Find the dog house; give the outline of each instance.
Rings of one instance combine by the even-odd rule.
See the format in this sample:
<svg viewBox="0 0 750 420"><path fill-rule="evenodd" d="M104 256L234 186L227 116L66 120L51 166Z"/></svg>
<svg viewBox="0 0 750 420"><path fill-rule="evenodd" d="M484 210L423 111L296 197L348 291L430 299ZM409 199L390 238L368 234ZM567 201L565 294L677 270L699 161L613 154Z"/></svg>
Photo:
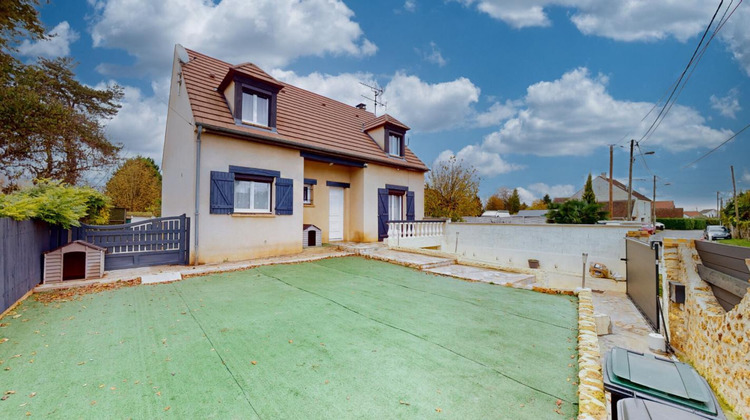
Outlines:
<svg viewBox="0 0 750 420"><path fill-rule="evenodd" d="M53 283L65 280L102 278L104 273L104 262L106 249L80 240L77 240L51 251L44 253L44 266L43 283Z"/></svg>
<svg viewBox="0 0 750 420"><path fill-rule="evenodd" d="M318 246L322 246L322 234L321 229L314 225L310 224L303 224L303 248Z"/></svg>

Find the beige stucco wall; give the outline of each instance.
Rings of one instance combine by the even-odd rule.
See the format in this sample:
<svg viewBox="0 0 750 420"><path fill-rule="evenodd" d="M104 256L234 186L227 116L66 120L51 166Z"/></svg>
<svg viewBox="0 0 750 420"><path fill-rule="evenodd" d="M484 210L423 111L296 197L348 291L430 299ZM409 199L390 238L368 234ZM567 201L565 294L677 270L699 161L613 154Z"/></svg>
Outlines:
<svg viewBox="0 0 750 420"><path fill-rule="evenodd" d="M713 294L709 285L700 279L696 266L700 259L695 249L693 241L664 239L664 258L666 269L667 280L680 282L686 286L685 304L669 303L669 319L670 341L680 357L693 365L707 380L715 391L729 404L733 407L736 414L745 419L750 419L750 293L746 294L739 304L728 313L720 305Z"/></svg>
<svg viewBox="0 0 750 420"><path fill-rule="evenodd" d="M199 263L241 260L301 252L302 244L303 205L302 200L303 160L298 151L204 133L202 138L199 245ZM231 215L210 214L210 171L228 171L230 165L240 166L280 171L281 177L294 179L293 194L293 215L283 216L274 214L252 215L235 214ZM272 209L275 205L275 186L272 194Z"/></svg>
<svg viewBox="0 0 750 420"><path fill-rule="evenodd" d="M363 242L373 242L378 240L377 199L377 188L385 188L386 184L405 186L415 193L415 220L421 220L424 216L424 173L420 172L394 168L370 163L366 169L362 180L364 194L361 200L352 208L352 212L361 215L362 221L362 236L356 240Z"/></svg>
<svg viewBox="0 0 750 420"><path fill-rule="evenodd" d="M316 179L317 183L313 188L313 205L304 205L303 216L304 224L313 224L321 229L323 243L329 242L329 192L331 187L326 186L327 181L346 183L351 184L351 176L353 172L363 171L363 169L346 166L311 161L307 160L304 164L304 178ZM350 217L352 204L354 200L352 196L352 188L344 188L344 241L352 241L352 232L357 228Z"/></svg>
<svg viewBox="0 0 750 420"><path fill-rule="evenodd" d="M235 93L235 83L236 82L232 81L227 86L224 91L224 95L230 110L234 115L235 97L234 99Z"/></svg>
<svg viewBox="0 0 750 420"><path fill-rule="evenodd" d="M378 144L381 149L385 150L385 130L383 126L378 127L367 131L367 134Z"/></svg>
<svg viewBox="0 0 750 420"><path fill-rule="evenodd" d="M163 176L162 181L162 216L176 216L184 213L194 221L195 214L194 200L195 176L196 131L186 89L184 83L178 83L181 66L175 55L170 85L169 103L161 167ZM190 238L194 238L194 223L191 224ZM194 249L191 243L191 254Z"/></svg>

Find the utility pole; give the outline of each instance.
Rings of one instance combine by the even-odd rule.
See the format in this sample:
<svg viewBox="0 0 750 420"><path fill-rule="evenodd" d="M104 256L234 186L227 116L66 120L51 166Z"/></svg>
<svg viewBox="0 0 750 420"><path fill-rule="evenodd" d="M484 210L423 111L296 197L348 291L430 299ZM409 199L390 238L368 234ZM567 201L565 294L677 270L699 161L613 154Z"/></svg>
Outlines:
<svg viewBox="0 0 750 420"><path fill-rule="evenodd" d="M628 221L632 220L632 178L633 160L633 156L635 140L631 139L630 146L629 175L628 190L627 213L627 217L626 215Z"/></svg>
<svg viewBox="0 0 750 420"><path fill-rule="evenodd" d="M613 218L613 180L613 144L610 144L610 158L609 191L609 218Z"/></svg>
<svg viewBox="0 0 750 420"><path fill-rule="evenodd" d="M651 225L655 227L655 215L656 195L656 180L657 178L655 174L653 177L653 199L651 205L652 209L651 214Z"/></svg>
<svg viewBox="0 0 750 420"><path fill-rule="evenodd" d="M739 228L738 230L739 224L739 219L738 206L736 192L736 186L734 172L733 165L730 167L732 179L733 191L733 199L735 211L735 222L732 229L735 231L732 233L732 237L739 238ZM720 213L718 216L720 217Z"/></svg>
<svg viewBox="0 0 750 420"><path fill-rule="evenodd" d="M720 192L718 191L717 190L716 199L717 211L717 215L720 214L721 209L719 200L719 196Z"/></svg>

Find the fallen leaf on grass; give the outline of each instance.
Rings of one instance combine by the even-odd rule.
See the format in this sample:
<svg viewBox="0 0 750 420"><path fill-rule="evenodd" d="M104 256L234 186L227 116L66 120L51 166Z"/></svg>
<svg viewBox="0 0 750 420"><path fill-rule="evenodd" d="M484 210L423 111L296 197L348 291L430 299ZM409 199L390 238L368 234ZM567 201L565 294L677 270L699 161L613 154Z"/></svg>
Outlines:
<svg viewBox="0 0 750 420"><path fill-rule="evenodd" d="M17 319L17 318L21 317L21 314L16 314L18 315L13 315L12 317L13 319Z"/></svg>
<svg viewBox="0 0 750 420"><path fill-rule="evenodd" d="M38 394L36 392L32 392L29 396L31 398L32 398Z"/></svg>
<svg viewBox="0 0 750 420"><path fill-rule="evenodd" d="M4 394L7 395L11 395L16 393L16 391L12 390L8 390L7 392L6 390Z"/></svg>
<svg viewBox="0 0 750 420"><path fill-rule="evenodd" d="M257 361L253 361L255 360L251 361L252 366L253 365L257 365Z"/></svg>
<svg viewBox="0 0 750 420"><path fill-rule="evenodd" d="M0 323L0 328L3 328L8 326L10 324L6 323Z"/></svg>
<svg viewBox="0 0 750 420"><path fill-rule="evenodd" d="M0 401L4 401L8 399L10 397L7 395L3 395L5 396L0 397Z"/></svg>
<svg viewBox="0 0 750 420"><path fill-rule="evenodd" d="M0 340L0 344L5 342L9 341L9 339L5 337L1 339Z"/></svg>
<svg viewBox="0 0 750 420"><path fill-rule="evenodd" d="M164 408L164 411L166 411L170 410L171 406L168 406Z"/></svg>
<svg viewBox="0 0 750 420"><path fill-rule="evenodd" d="M92 406L97 404L97 402L98 401L95 400L91 401L90 405L92 405Z"/></svg>
<svg viewBox="0 0 750 420"><path fill-rule="evenodd" d="M410 403L400 400L399 399L399 404L403 405L410 406Z"/></svg>
<svg viewBox="0 0 750 420"><path fill-rule="evenodd" d="M290 339L289 342L290 344L293 343L293 340Z"/></svg>
<svg viewBox="0 0 750 420"><path fill-rule="evenodd" d="M85 364L86 363L85 361L81 361L80 363L79 361L77 365L80 366Z"/></svg>
<svg viewBox="0 0 750 420"><path fill-rule="evenodd" d="M438 408L435 409L435 411L439 413L442 412L442 409L438 407Z"/></svg>

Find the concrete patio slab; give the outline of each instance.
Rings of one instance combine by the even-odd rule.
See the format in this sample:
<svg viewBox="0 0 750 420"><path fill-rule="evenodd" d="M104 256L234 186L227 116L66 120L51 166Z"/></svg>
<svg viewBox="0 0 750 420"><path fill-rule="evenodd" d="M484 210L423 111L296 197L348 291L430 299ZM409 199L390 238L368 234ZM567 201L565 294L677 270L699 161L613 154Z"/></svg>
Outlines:
<svg viewBox="0 0 750 420"><path fill-rule="evenodd" d="M533 275L504 272L485 268L453 264L449 265L425 269L425 271L459 278L469 280L499 285L519 287L530 287L536 280Z"/></svg>
<svg viewBox="0 0 750 420"><path fill-rule="evenodd" d="M612 347L622 347L648 354L652 353L648 346L648 335L653 331L649 325L625 293L607 291L602 293L593 293L593 301L596 312L609 315L612 323L612 334L599 336L600 353L603 357Z"/></svg>

